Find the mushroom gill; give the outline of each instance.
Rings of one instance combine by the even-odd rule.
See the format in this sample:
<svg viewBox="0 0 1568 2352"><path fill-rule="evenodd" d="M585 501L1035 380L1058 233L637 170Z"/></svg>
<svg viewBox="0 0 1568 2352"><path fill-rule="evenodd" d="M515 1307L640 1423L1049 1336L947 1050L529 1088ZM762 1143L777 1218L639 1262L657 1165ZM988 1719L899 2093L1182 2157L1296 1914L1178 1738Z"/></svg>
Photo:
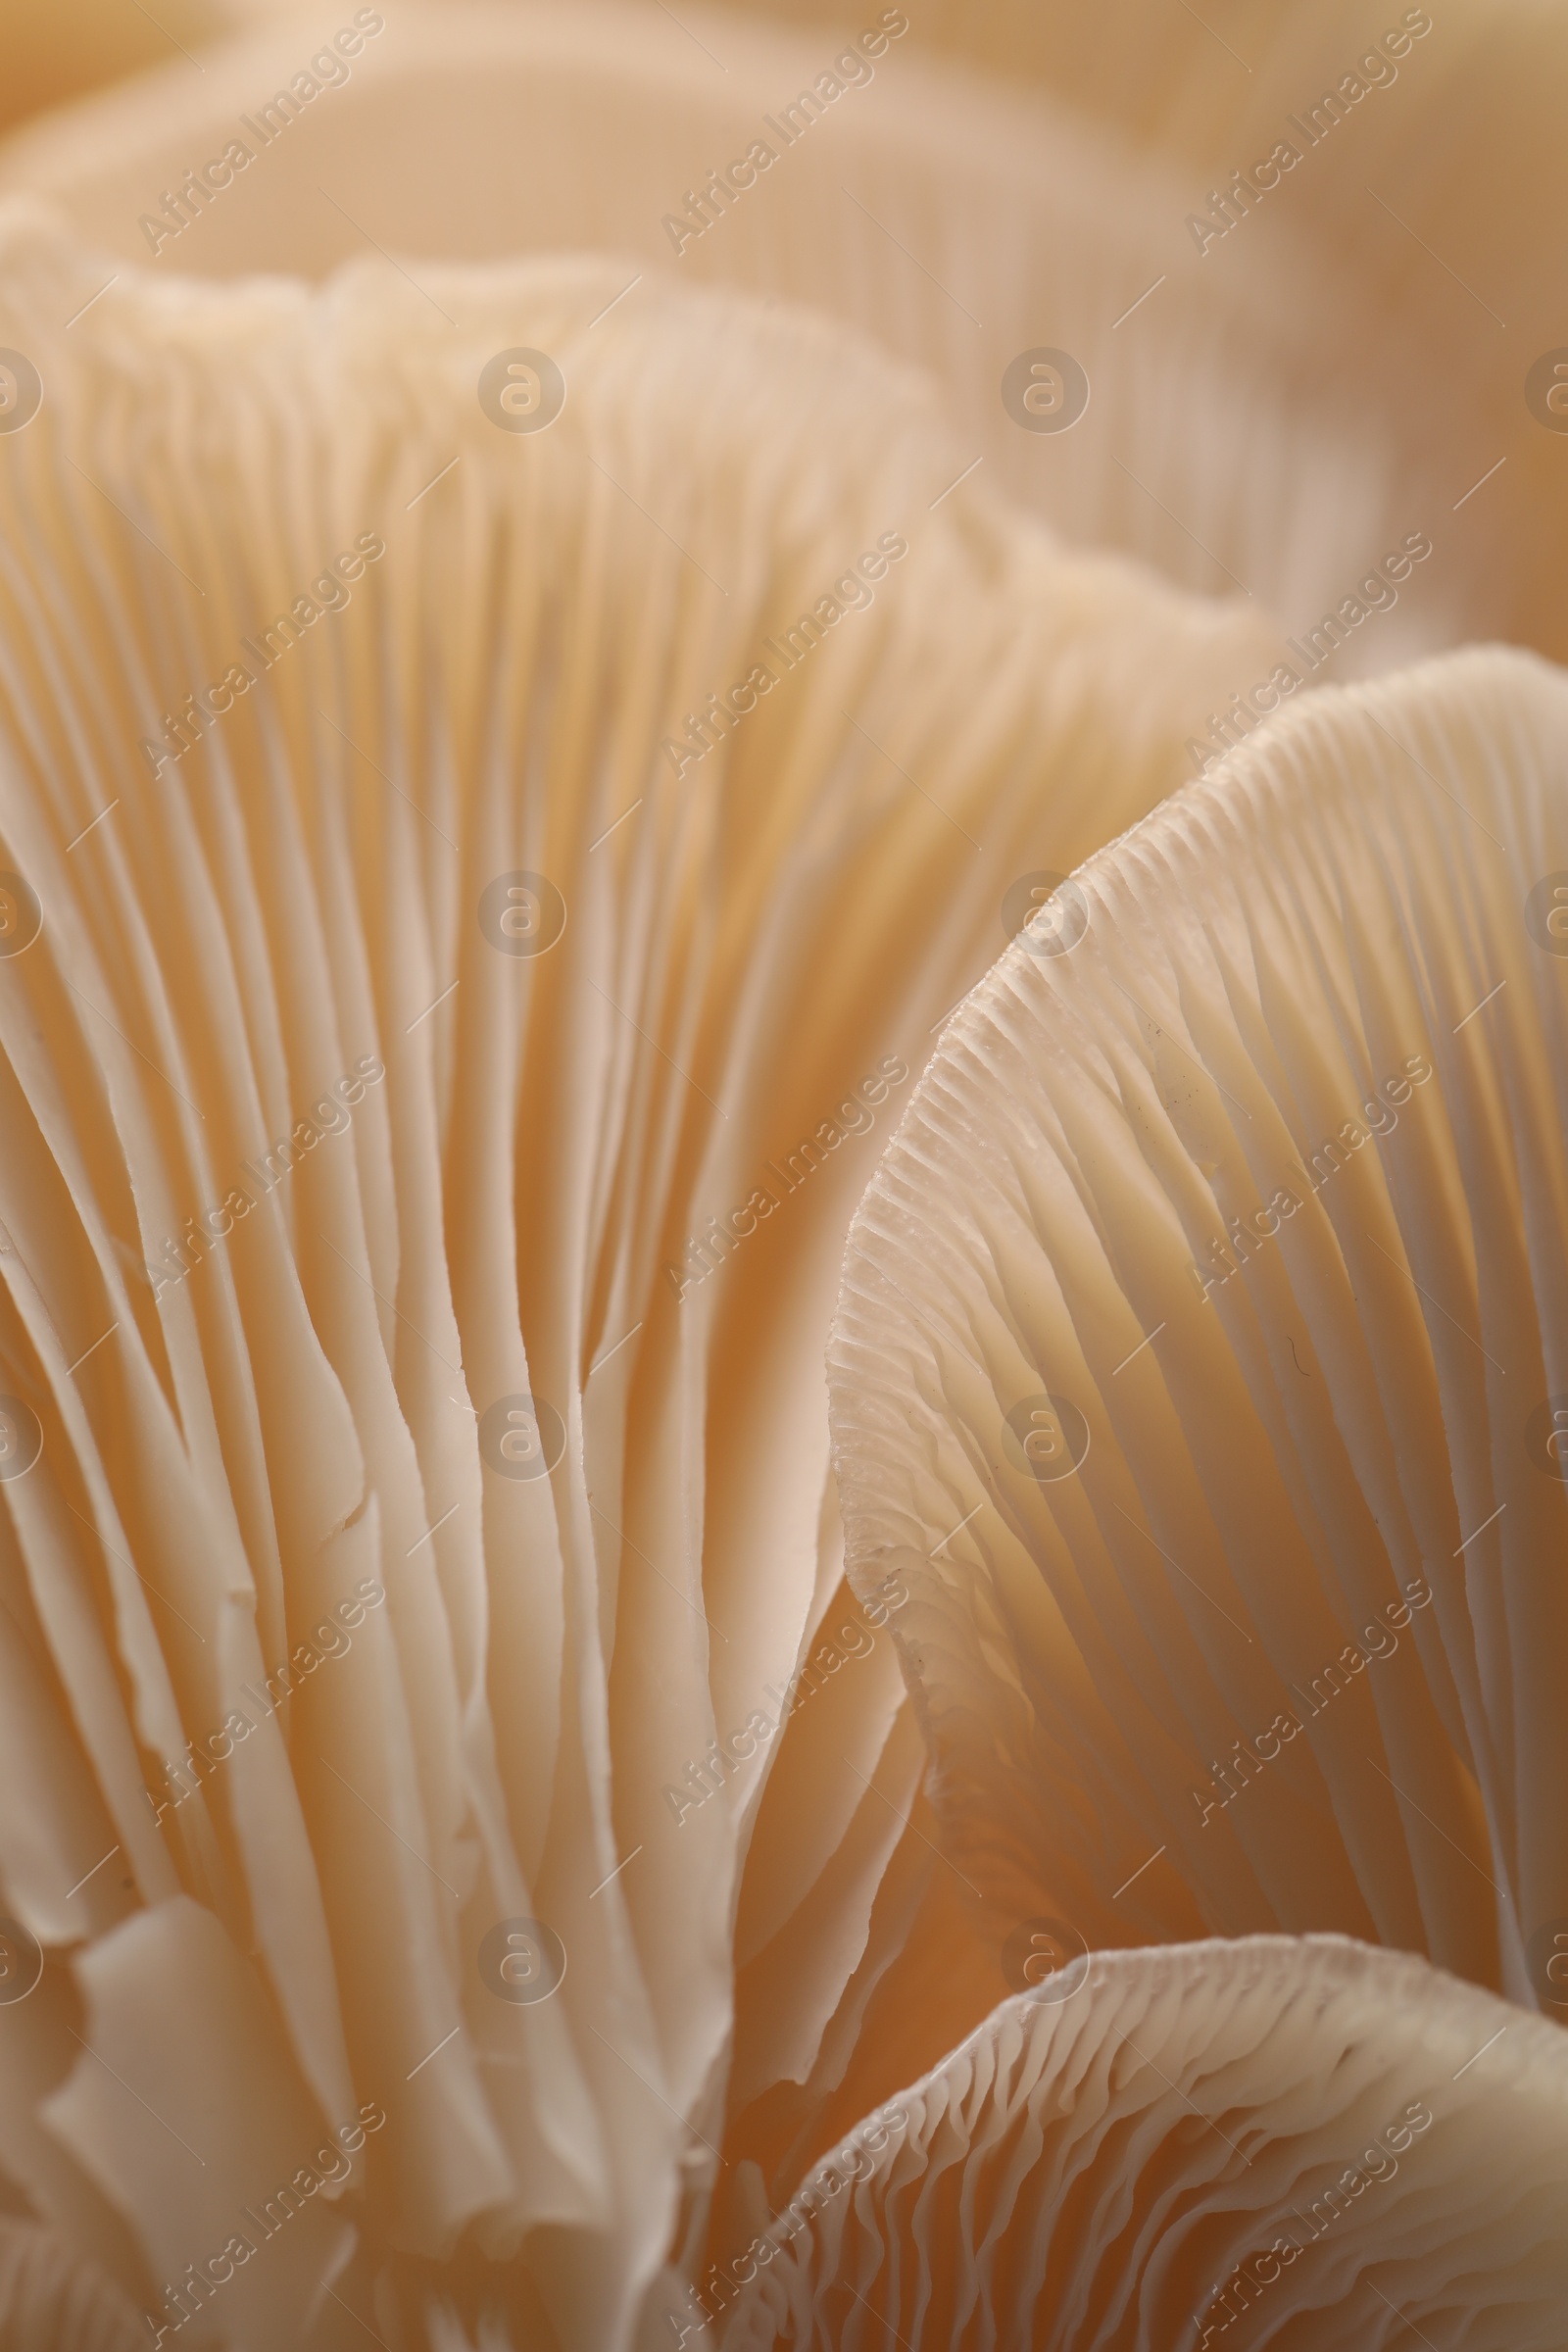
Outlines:
<svg viewBox="0 0 1568 2352"><path fill-rule="evenodd" d="M120 270L18 207L0 219L0 344L37 376L35 412L0 439L0 1738L21 1802L0 1812L7 1960L39 1968L0 2034L5 2195L188 2342L412 2346L503 2337L592 2352L629 2344L700 2243L725 2107L741 1870L768 1881L746 1914L760 1950L809 1931L813 1976L753 2033L748 2096L806 2074L858 1966L893 1845L877 1773L907 1802L920 1761L886 1657L845 1705L777 1722L840 1586L821 1358L851 1204L931 1034L1042 886L1149 808L1178 778L1191 712L1274 658L1264 624L1059 547L990 501L919 381L810 316L649 286L603 263L345 272L317 293L281 277L215 287ZM804 1820L758 1813L770 1759L794 1740L819 1800Z"/></svg>
<svg viewBox="0 0 1568 2352"><path fill-rule="evenodd" d="M1244 283L1290 292L1317 410L1325 388L1354 384L1375 437L1411 433L1422 445L1402 483L1439 549L1435 570L1466 609L1458 638L1508 637L1564 660L1568 647L1555 572L1565 492L1559 436L1568 425L1561 302L1549 258L1568 188L1558 105L1568 25L1540 0L1446 0L1442 6L1370 6L1366 0L1233 0L1224 9L1120 0L1088 11L1065 0L923 0L906 11L906 56L956 77L982 68L997 90L1092 132L1104 151L1161 167L1171 190L1147 284L1165 274L1132 331L1140 336L1159 310L1224 300ZM838 0L744 0L750 14L814 22L824 42L843 20ZM1266 592L1291 630L1312 628L1322 606L1308 594L1299 606L1270 583ZM1367 518L1360 541L1363 567L1382 534ZM1408 648L1365 663L1375 673L1413 656ZM1183 520L1208 538L1204 515L1185 508ZM1120 332L1119 371L1137 365Z"/></svg>
<svg viewBox="0 0 1568 2352"><path fill-rule="evenodd" d="M9 2217L0 2220L0 2308L8 2352L136 2352L147 2336L133 2305L106 2276L47 2229Z"/></svg>
<svg viewBox="0 0 1568 2352"><path fill-rule="evenodd" d="M1535 657L1480 650L1288 710L1067 882L953 1020L855 1221L832 1354L835 1444L851 1577L861 1590L894 1573L911 1593L895 1629L934 1760L933 1798L996 1949L1028 1918L1061 1920L1089 1944L1325 1928L1410 1949L1557 2017L1568 1910L1564 1669L1568 1609L1554 1566L1568 1532L1568 685Z"/></svg>
<svg viewBox="0 0 1568 2352"><path fill-rule="evenodd" d="M719 284L805 302L835 315L943 380L970 461L1074 541L1131 553L1209 595L1247 594L1307 630L1407 536L1437 534L1441 555L1396 587L1369 583L1376 623L1338 630L1330 677L1390 665L1493 627L1509 559L1490 539L1492 501L1477 501L1451 525L1451 453L1426 404L1420 435L1407 418L1430 374L1386 352L1381 298L1298 233L1260 253L1234 239L1221 265L1197 253L1184 224L1190 178L1052 100L919 55L919 27L903 9L872 10L856 33L723 15L688 28L661 6L579 0L571 7L400 3L343 12L350 56L336 53L316 14L286 10L201 54L48 121L0 149L0 188L45 195L114 263L219 278L280 270L318 278L381 247L422 283L428 263L586 250L625 257L621 281ZM1442 354L1449 384L1467 347Z"/></svg>
<svg viewBox="0 0 1568 2352"><path fill-rule="evenodd" d="M1568 2185L1568 2046L1553 2028L1419 1961L1328 1936L1253 1938L1081 1956L1059 1977L1007 2001L939 2067L868 2116L732 2266L744 2284L721 2325L721 2352L976 2351L1001 2344L1040 2352L1207 2352L1225 2342L1314 2352L1378 2352L1416 2340L1481 2352L1559 2352L1568 2283L1560 2207Z"/></svg>

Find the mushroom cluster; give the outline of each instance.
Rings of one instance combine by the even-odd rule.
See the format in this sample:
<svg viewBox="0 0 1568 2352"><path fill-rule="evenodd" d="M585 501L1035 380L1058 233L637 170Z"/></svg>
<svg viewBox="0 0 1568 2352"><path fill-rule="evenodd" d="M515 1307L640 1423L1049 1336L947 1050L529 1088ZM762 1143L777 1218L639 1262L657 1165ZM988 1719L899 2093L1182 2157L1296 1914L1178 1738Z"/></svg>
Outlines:
<svg viewBox="0 0 1568 2352"><path fill-rule="evenodd" d="M25 126L0 148L0 2351L641 2352L1395 2346L1559 2352L1568 2340L1568 1853L1559 1825L1568 1467L1568 688L1542 651L1449 649L1515 621L1504 591L1542 558L1513 504L1466 510L1468 564L1431 519L1480 393L1425 444L1401 429L1402 358L1350 399L1319 322L1374 345L1383 296L1367 276L1338 292L1322 204L1146 298L1184 202L1179 129L1116 112L1070 47L1001 87L957 15L886 10L858 31L588 1L571 15L463 5L177 23L194 53ZM1194 157L1259 113L1188 128ZM1298 52L1281 0L1267 73Z"/></svg>

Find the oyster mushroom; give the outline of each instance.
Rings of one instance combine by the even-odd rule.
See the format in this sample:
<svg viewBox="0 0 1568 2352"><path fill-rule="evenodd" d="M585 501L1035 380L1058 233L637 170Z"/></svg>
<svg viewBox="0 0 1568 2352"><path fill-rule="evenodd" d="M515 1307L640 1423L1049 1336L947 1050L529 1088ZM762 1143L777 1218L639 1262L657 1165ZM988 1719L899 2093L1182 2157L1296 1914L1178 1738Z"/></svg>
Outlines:
<svg viewBox="0 0 1568 2352"><path fill-rule="evenodd" d="M288 13L170 67L36 127L0 154L0 187L47 195L93 245L163 273L326 272L380 246L423 281L423 263L591 249L625 257L620 279L732 285L826 308L947 383L970 461L1078 543L1124 549L1209 595L1241 592L1308 629L1408 535L1433 532L1465 484L1449 485L1446 446L1431 467L1430 373L1386 345L1383 309L1336 255L1330 267L1300 237L1204 266L1184 226L1191 179L1045 97L923 59L904 11L872 11L857 38L723 15L685 26L660 6L424 7L403 0L395 11L344 11L350 55L337 54L316 16ZM1376 588L1376 623L1341 631L1330 677L1385 666L1496 625L1499 560L1486 540L1490 506L1467 509L1471 550ZM1466 360L1463 345L1443 353L1446 382ZM1253 671L1226 678L1221 700L1253 684ZM1425 429L1407 430L1419 388Z"/></svg>
<svg viewBox="0 0 1568 2352"><path fill-rule="evenodd" d="M999 1944L1025 1917L1061 1916L1091 1944L1327 1927L1412 1949L1558 2017L1568 1920L1560 1687L1568 1629L1550 1562L1568 1531L1564 995L1568 816L1558 780L1568 705L1563 675L1531 657L1482 650L1294 709L1086 867L1065 895L1072 922L1018 941L952 1022L854 1224L833 1354L835 1443L852 1580L900 1575L912 1596L896 1629L935 1762L934 1798Z"/></svg>
<svg viewBox="0 0 1568 2352"><path fill-rule="evenodd" d="M1440 550L1437 570L1466 573L1464 638L1507 636L1563 660L1568 651L1554 585L1568 373L1559 301L1538 238L1568 200L1556 93L1562 74L1562 20L1529 0L1487 6L1366 8L1357 0L1258 0L1221 11L1129 0L1093 12L1025 0L928 0L907 12L906 49L954 74L979 69L1015 102L1025 93L1147 167L1157 160L1172 179L1159 255L1142 283L1167 275L1138 319L1149 326L1157 308L1221 298L1224 282L1292 286L1299 328L1325 383L1355 383L1387 431L1420 418L1421 479L1406 475L1401 497ZM1332 683L1411 658L1411 640L1382 652L1352 619L1356 636L1336 653ZM1268 593L1292 631L1312 629L1326 608L1309 590L1299 602L1271 582ZM1379 529L1365 528L1352 561L1374 596ZM797 0L750 0L750 13L801 23ZM807 0L824 41L842 20L835 0ZM1444 161L1459 148L1472 168L1456 173ZM1323 585L1339 601L1356 582Z"/></svg>
<svg viewBox="0 0 1568 2352"><path fill-rule="evenodd" d="M789 1873L774 1937L808 1902L818 1977L767 2067L807 2063L860 1958L888 1851L835 1749L823 1818L750 1840L776 1724L765 1712L839 1584L820 1362L846 1223L880 1125L955 998L993 957L1008 893L1075 863L1176 781L1191 704L1272 658L1265 625L1056 546L990 501L917 382L822 322L702 294L636 289L599 263L404 274L377 263L327 284L158 282L106 265L21 207L0 221L0 343L31 358L45 397L0 447L1 1221L0 1556L8 1679L65 1763L40 1823L0 1816L0 1883L44 1974L0 2039L5 2166L52 2228L188 2341L433 2343L462 2329L606 2352L692 2256L719 2159L741 1868ZM851 1753L869 1778L900 1732L896 1690Z"/></svg>
<svg viewBox="0 0 1568 2352"><path fill-rule="evenodd" d="M1284 2343L1311 2352L1427 2340L1553 2352L1561 2343L1568 2267L1558 2217L1568 2179L1568 2045L1552 2028L1418 1961L1329 1936L1257 1938L1095 1955L1059 2000L1047 1987L1010 1999L940 2066L864 2121L733 2267L745 2280L717 2335L724 2350L958 2352L1001 2343L1050 2352Z"/></svg>

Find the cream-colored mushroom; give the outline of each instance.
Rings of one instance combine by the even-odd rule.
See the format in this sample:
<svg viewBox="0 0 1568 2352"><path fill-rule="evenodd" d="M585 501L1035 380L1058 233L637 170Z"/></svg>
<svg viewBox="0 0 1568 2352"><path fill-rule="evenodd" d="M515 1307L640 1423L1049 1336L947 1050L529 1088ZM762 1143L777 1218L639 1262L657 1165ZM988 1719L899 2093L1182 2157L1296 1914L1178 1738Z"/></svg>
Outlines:
<svg viewBox="0 0 1568 2352"><path fill-rule="evenodd" d="M833 1355L835 1442L852 1576L861 1587L896 1572L912 1593L896 1631L933 1752L947 1850L962 1859L997 1945L1027 1915L1064 1915L1093 1946L1223 1931L1337 1929L1413 1949L1556 2015L1568 1935L1568 1836L1560 1803L1565 1620L1550 1566L1566 1532L1568 1166L1563 1101L1568 815L1560 785L1568 688L1534 658L1479 651L1288 711L1083 870L956 1014L856 1219Z"/></svg>
<svg viewBox="0 0 1568 2352"><path fill-rule="evenodd" d="M816 1973L787 2020L753 2036L749 2090L803 2075L859 1962L892 1843L855 1771L906 1791L918 1765L889 1681L837 1719L803 1706L791 1739L832 1719L819 1814L751 1837L782 1690L839 1585L820 1360L850 1207L933 1031L1002 944L1017 899L1141 813L1179 777L1191 715L1274 656L1264 624L1055 546L994 504L918 383L820 320L641 287L600 263L405 274L377 262L328 283L158 284L15 211L0 225L0 342L36 370L41 402L0 440L0 1558L8 1719L40 1809L0 1808L0 1882L48 1967L0 2028L5 2164L52 2227L194 2341L437 2340L456 2328L608 2352L700 2243L728 2084L735 1911L743 1860L773 1881L747 1912L767 1944L808 1933Z"/></svg>
<svg viewBox="0 0 1568 2352"><path fill-rule="evenodd" d="M94 245L162 273L325 272L381 248L423 281L423 263L591 249L625 257L621 279L736 286L825 308L946 383L970 461L1077 542L1131 552L1206 594L1247 594L1308 631L1409 536L1438 533L1445 553L1396 588L1375 586L1376 621L1324 634L1319 662L1329 679L1379 669L1495 625L1500 591L1486 500L1465 511L1467 560L1454 561L1447 511L1460 492L1426 398L1421 434L1409 431L1413 368L1372 365L1386 310L1336 255L1327 266L1301 237L1205 262L1185 227L1191 178L1048 100L922 58L905 11L874 11L855 35L632 5L424 7L403 0L395 10L343 10L344 55L316 14L284 12L229 42L43 123L0 152L0 187L48 195ZM1444 352L1446 386L1465 357Z"/></svg>
<svg viewBox="0 0 1568 2352"><path fill-rule="evenodd" d="M910 53L953 74L980 69L1015 103L1025 95L1171 177L1157 305L1220 299L1245 281L1290 288L1318 408L1326 386L1348 384L1379 418L1379 429L1418 438L1423 449L1395 505L1436 543L1441 573L1466 575L1458 634L1510 639L1568 656L1556 593L1568 349L1552 270L1544 265L1551 224L1568 199L1556 96L1563 70L1563 19L1534 0L1369 8L1361 0L1246 0L1224 10L1115 0L1092 12L1059 0L930 0L902 12ZM1325 582L1323 597L1269 585L1288 628L1302 634L1334 612L1350 623L1328 682L1410 658L1376 641L1387 615L1376 584L1383 530L1367 516L1351 564L1381 605L1375 631L1344 609L1360 581ZM750 12L800 25L801 0L750 0ZM837 0L804 0L825 42L842 22ZM1133 365L1125 328L1114 337L1121 368ZM1183 509L1183 520L1208 537L1197 509Z"/></svg>
<svg viewBox="0 0 1568 2352"><path fill-rule="evenodd" d="M1004 2006L939 2068L872 2113L815 2168L789 2206L725 2267L723 2352L865 2352L900 2343L914 2352L1027 2345L1040 2352L1287 2343L1307 2352L1444 2340L1501 2351L1557 2352L1568 2282L1559 2208L1568 2180L1568 2043L1550 2027L1410 1957L1378 1952L1338 1937L1260 1937L1080 1957Z"/></svg>

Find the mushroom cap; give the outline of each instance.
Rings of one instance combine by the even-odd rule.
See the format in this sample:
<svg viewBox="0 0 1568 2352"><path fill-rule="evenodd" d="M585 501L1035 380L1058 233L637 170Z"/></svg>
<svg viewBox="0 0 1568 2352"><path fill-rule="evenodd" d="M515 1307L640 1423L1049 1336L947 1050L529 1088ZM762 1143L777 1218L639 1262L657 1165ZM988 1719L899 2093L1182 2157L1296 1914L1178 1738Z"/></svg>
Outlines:
<svg viewBox="0 0 1568 2352"><path fill-rule="evenodd" d="M992 502L921 382L824 322L572 261L405 275L378 262L329 282L163 283L110 266L21 208L0 220L0 346L31 356L42 403L0 451L0 1741L27 1800L0 1814L0 1885L42 1962L19 2071L0 2077L5 2160L61 2233L146 2299L294 2180L305 2204L201 2323L292 2343L334 2286L359 2320L384 2292L416 2334L501 2309L514 2334L608 2352L706 2210L726 2092L742 1867L774 1882L746 1911L767 1942L809 1931L816 1974L752 2073L806 2068L860 1959L888 1850L855 1772L911 1771L897 1681L879 1666L826 1756L817 1812L753 1838L775 1725L740 1738L797 1667L840 1583L820 1362L849 1214L878 1130L953 1001L991 960L1016 877L1074 863L1176 782L1192 708L1271 656L1263 624L1058 547Z"/></svg>
<svg viewBox="0 0 1568 2352"><path fill-rule="evenodd" d="M1568 200L1568 174L1556 100L1568 38L1561 14L1529 0L1370 12L1356 0L1250 0L1225 11L1113 0L1089 12L1063 0L919 0L894 49L900 72L926 64L952 82L984 78L1012 105L1035 103L1043 141L1064 120L1127 167L1169 175L1162 220L1151 221L1150 266L1122 302L1163 276L1161 291L1108 340L1112 368L1132 368L1151 325L1246 285L1266 303L1288 288L1318 416L1328 414L1324 386L1354 383L1376 440L1396 440L1419 421L1420 465L1386 473L1401 533L1420 528L1442 548L1441 564L1465 573L1463 621L1448 640L1506 638L1568 658L1555 579L1563 528L1560 390L1568 361L1548 245ZM1370 524L1347 546L1343 577L1283 587L1260 546L1251 571L1214 533L1218 509L1171 502L1185 523L1303 630L1376 575L1382 528ZM731 6L815 38L824 63L845 21L836 0L730 0ZM1337 657L1331 682L1389 670L1425 649L1386 632L1400 607L1358 634ZM1152 428L1119 453L1164 497L1147 464L1158 442ZM1419 575L1412 594L1434 621L1437 582ZM1443 161L1459 146L1475 166L1461 175ZM704 34L717 48L727 11Z"/></svg>
<svg viewBox="0 0 1568 2352"><path fill-rule="evenodd" d="M728 2265L721 2350L968 2352L982 2346L1031 2347L1033 2352L1155 2352L1233 2340L1321 2352L1437 2340L1489 2352L1559 2352L1568 2298L1568 2258L1559 2220L1568 2179L1568 2044L1546 2024L1414 1960L1332 1936L1259 1937L1089 1955L1002 2006L940 2066L874 2113L821 2163L769 2230Z"/></svg>
<svg viewBox="0 0 1568 2352"><path fill-rule="evenodd" d="M1446 512L1460 491L1431 416L1411 435L1412 386L1393 356L1371 370L1384 312L1337 258L1329 268L1297 236L1263 254L1200 255L1183 221L1194 200L1190 170L1146 157L1051 99L919 56L912 35L836 75L829 33L725 14L685 26L657 5L438 6L404 1L352 58L333 58L317 16L285 12L203 52L199 75L182 60L24 133L0 153L0 188L33 191L60 205L85 241L161 273L327 272L381 248L422 280L425 264L591 249L624 258L621 279L729 285L821 307L944 381L970 461L1078 544L1120 548L1206 594L1255 596L1265 610L1308 616L1337 606L1381 553ZM1470 560L1431 565L1335 654L1339 679L1496 627L1499 564L1485 540L1492 506L1479 500L1462 516ZM1034 354L1065 351L1088 390L1082 415L1024 411ZM695 223L711 168L729 173ZM216 160L216 193L184 180ZM1466 358L1463 342L1445 354L1448 382ZM282 92L284 128L260 115ZM234 173L225 147L235 139L250 156Z"/></svg>
<svg viewBox="0 0 1568 2352"><path fill-rule="evenodd" d="M1481 650L1290 709L1088 865L955 1016L855 1219L832 1355L832 1411L851 1577L860 1590L896 1572L912 1594L895 1629L932 1751L944 1840L986 1901L995 1936L1034 1914L1065 1916L1093 1946L1211 1932L1332 1929L1409 1948L1561 2016L1557 1933L1568 1951L1563 1599L1547 1567L1568 1534L1568 1056L1564 1054L1568 811L1561 785L1568 681L1531 656Z"/></svg>

